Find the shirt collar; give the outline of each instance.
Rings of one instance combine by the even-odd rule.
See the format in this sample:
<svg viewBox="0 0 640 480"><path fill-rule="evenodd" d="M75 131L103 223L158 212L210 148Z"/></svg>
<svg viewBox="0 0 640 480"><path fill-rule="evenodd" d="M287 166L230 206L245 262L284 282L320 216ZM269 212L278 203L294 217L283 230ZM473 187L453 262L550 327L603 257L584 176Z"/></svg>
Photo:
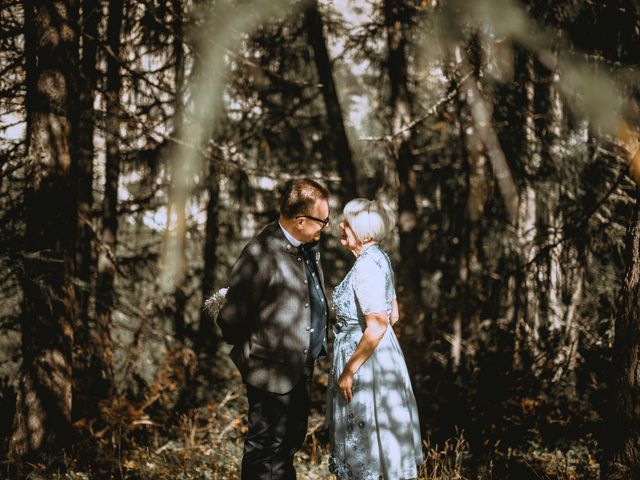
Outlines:
<svg viewBox="0 0 640 480"><path fill-rule="evenodd" d="M297 248L298 247L303 243L294 237L283 227L279 221L278 220L278 225L279 225L283 233L290 244Z"/></svg>

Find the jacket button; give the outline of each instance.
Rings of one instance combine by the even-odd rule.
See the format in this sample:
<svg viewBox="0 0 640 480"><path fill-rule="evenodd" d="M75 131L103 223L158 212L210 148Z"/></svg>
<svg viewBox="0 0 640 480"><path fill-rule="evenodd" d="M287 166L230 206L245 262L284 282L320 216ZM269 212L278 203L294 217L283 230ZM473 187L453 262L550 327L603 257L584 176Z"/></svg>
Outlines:
<svg viewBox="0 0 640 480"><path fill-rule="evenodd" d="M301 257L298 257L297 260L300 261L302 260Z"/></svg>
<svg viewBox="0 0 640 480"><path fill-rule="evenodd" d="M309 304L307 303L305 303L304 307L305 305L305 308L308 308Z"/></svg>
<svg viewBox="0 0 640 480"><path fill-rule="evenodd" d="M306 331L311 331L311 327L308 326L306 327L305 328Z"/></svg>
<svg viewBox="0 0 640 480"><path fill-rule="evenodd" d="M304 354L307 354L308 353L308 349L305 348L303 351Z"/></svg>
<svg viewBox="0 0 640 480"><path fill-rule="evenodd" d="M308 283L306 279L304 280L304 284L307 284Z"/></svg>

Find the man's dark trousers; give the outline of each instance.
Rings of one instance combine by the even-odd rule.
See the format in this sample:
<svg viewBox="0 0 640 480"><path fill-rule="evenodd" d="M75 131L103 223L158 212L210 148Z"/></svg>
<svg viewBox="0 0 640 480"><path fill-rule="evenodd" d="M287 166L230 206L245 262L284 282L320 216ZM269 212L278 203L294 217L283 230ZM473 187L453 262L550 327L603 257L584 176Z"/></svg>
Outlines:
<svg viewBox="0 0 640 480"><path fill-rule="evenodd" d="M314 364L314 360L307 360L302 376L291 392L284 394L271 393L246 384L249 404L248 431L245 442L242 464L242 480L296 480L296 474L293 464L294 453L301 448L306 434L310 404L310 395Z"/></svg>

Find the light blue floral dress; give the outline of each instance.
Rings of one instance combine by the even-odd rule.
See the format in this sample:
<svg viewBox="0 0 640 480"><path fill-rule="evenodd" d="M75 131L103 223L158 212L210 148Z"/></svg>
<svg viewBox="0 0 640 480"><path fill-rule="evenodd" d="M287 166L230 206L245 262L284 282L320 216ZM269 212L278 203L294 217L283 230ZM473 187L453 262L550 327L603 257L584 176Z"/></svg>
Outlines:
<svg viewBox="0 0 640 480"><path fill-rule="evenodd" d="M340 480L399 480L416 478L417 468L423 460L417 408L404 357L397 339L390 325L371 357L360 367L354 377L352 402L346 403L339 392L337 383L345 365L355 350L365 329L364 314L387 311L389 317L395 295L392 268L387 254L376 244L365 250L356 260L352 268L333 292L333 305L337 319L333 355L333 363L329 378L327 421L331 445L330 470Z"/></svg>

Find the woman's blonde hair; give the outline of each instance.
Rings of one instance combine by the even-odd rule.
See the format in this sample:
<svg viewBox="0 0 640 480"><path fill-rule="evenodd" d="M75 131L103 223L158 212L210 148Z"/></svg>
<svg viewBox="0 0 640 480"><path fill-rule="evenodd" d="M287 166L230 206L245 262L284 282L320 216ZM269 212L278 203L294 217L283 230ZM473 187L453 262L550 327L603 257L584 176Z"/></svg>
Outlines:
<svg viewBox="0 0 640 480"><path fill-rule="evenodd" d="M343 209L343 216L358 240L363 243L369 241L380 241L395 227L395 216L390 206L384 202L377 200L369 200L362 198L357 198L348 202Z"/></svg>

